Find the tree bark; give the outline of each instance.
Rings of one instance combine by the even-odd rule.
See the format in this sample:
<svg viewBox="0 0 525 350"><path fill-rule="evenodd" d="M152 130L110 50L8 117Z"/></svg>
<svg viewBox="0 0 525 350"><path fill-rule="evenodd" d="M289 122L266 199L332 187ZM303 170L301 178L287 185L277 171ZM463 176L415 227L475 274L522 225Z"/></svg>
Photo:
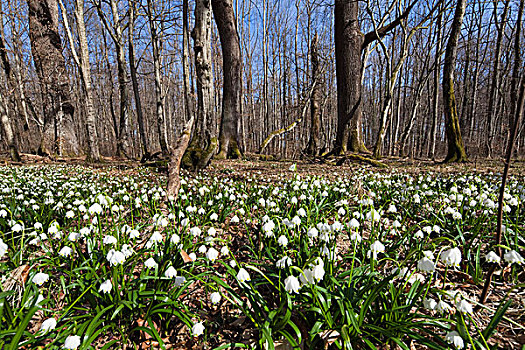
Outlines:
<svg viewBox="0 0 525 350"><path fill-rule="evenodd" d="M335 22L334 27L335 54L336 60L337 94L337 123L336 138L334 146L333 153L338 154L344 153L348 150L353 151L358 151L362 150L362 138L360 134L361 104L361 49L364 41L364 37L360 30L358 21L359 5L357 0L335 0L334 13Z"/></svg>
<svg viewBox="0 0 525 350"><path fill-rule="evenodd" d="M142 162L147 160L151 157L149 150L142 107L142 99L139 88L139 84L137 76L137 66L135 58L134 35L135 13L135 1L131 0L128 0L129 10L128 44L128 52L130 64L130 72L135 102L135 106L139 130L141 149L142 147Z"/></svg>
<svg viewBox="0 0 525 350"><path fill-rule="evenodd" d="M0 85L0 120L6 137L6 141L8 148L9 154L12 161L16 162L20 162L21 160L18 149L10 118L8 113L7 102L4 98L2 88Z"/></svg>
<svg viewBox="0 0 525 350"><path fill-rule="evenodd" d="M207 166L217 149L217 136L214 128L210 128L210 123L213 118L213 90L211 60L211 29L212 13L210 0L197 0L195 4L195 26L192 33L192 37L194 42L197 94L197 110L195 127L190 145L187 150L183 160L183 165L194 170L201 169ZM192 106L188 103L187 110ZM189 102L190 96L187 96Z"/></svg>
<svg viewBox="0 0 525 350"><path fill-rule="evenodd" d="M62 0L58 0L61 9L64 25L69 41L74 60L80 72L80 78L84 94L84 98L86 111L85 122L87 134L88 147L86 157L87 162L96 162L100 161L100 154L98 142L98 136L96 128L96 122L91 81L91 70L89 58L89 52L87 40L84 16L84 0L75 0L75 9L74 13L76 20L78 37L80 46L80 54L78 55L76 51L74 42L65 7Z"/></svg>
<svg viewBox="0 0 525 350"><path fill-rule="evenodd" d="M212 7L220 38L223 60L223 88L222 115L219 140L220 148L217 158L224 159L228 157L239 158L242 156L238 144L238 135L237 124L241 117L241 96L242 82L241 75L242 71L240 47L236 24L235 15L233 9L232 0L212 0Z"/></svg>
<svg viewBox="0 0 525 350"><path fill-rule="evenodd" d="M487 131L486 150L488 159L492 157L492 143L494 138L493 131L493 125L495 114L495 104L498 99L498 91L500 72L500 65L503 37L507 19L506 19L509 7L510 0L506 0L505 3L503 13L501 17L501 21L498 20L497 6L498 2L494 0L494 18L497 31L496 47L494 54L494 68L491 81L487 114L488 118L487 123Z"/></svg>
<svg viewBox="0 0 525 350"><path fill-rule="evenodd" d="M321 75L318 50L318 35L316 33L311 42L311 57L312 77L314 84L310 104L310 115L311 119L310 138L305 153L312 156L318 156L320 147L321 119L320 106L321 94L320 83Z"/></svg>
<svg viewBox="0 0 525 350"><path fill-rule="evenodd" d="M78 155L79 147L73 121L74 108L71 100L69 88L69 76L66 70L64 57L62 53L62 44L58 29L58 6L56 0L39 1L35 0L27 0L29 11L29 33L33 58L40 84L43 102L44 115L43 132L38 153L52 156L56 154L68 156Z"/></svg>
<svg viewBox="0 0 525 350"><path fill-rule="evenodd" d="M160 53L161 45L155 17L154 6L152 0L147 0L147 12L151 38L152 50L153 57L154 77L155 87L156 109L157 128L162 155L165 157L168 155L167 136L164 112L164 100L161 71Z"/></svg>
<svg viewBox="0 0 525 350"><path fill-rule="evenodd" d="M466 6L466 0L458 0L453 20L449 39L446 48L443 73L443 94L445 118L445 123L448 151L444 162L466 162L467 158L462 138L457 110L454 87L454 75L456 60L458 42Z"/></svg>

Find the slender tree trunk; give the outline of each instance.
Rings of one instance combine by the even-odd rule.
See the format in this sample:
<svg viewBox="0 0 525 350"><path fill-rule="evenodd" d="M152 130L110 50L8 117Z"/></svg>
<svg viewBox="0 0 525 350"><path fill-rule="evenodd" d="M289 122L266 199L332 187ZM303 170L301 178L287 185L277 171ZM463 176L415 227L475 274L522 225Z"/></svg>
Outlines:
<svg viewBox="0 0 525 350"><path fill-rule="evenodd" d="M457 46L466 7L466 0L458 0L452 24L450 36L446 47L443 75L443 93L445 117L445 122L448 150L445 162L466 162L467 158L461 134L454 89L454 75L457 52Z"/></svg>
<svg viewBox="0 0 525 350"><path fill-rule="evenodd" d="M151 157L149 150L142 107L142 99L139 88L139 84L137 74L137 65L135 59L134 34L135 14L135 1L128 0L129 10L128 44L128 53L130 64L130 72L135 102L140 139L140 142L142 150L142 160L145 161Z"/></svg>
<svg viewBox="0 0 525 350"><path fill-rule="evenodd" d="M48 0L44 1L28 0L29 14L29 33L34 63L40 83L43 100L44 112L44 122L42 138L39 150L40 154L52 155L57 154L69 156L77 155L79 150L78 139L75 133L73 118L74 110L69 91L69 76L66 70L64 57L62 53L62 44L58 30L58 6L56 0Z"/></svg>
<svg viewBox="0 0 525 350"><path fill-rule="evenodd" d="M321 87L320 80L321 76L319 59L318 48L318 34L316 33L312 40L310 54L311 52L312 82L314 84L310 102L310 113L311 119L310 138L305 153L312 156L316 156L319 155L321 126L320 104L321 96Z"/></svg>
<svg viewBox="0 0 525 350"><path fill-rule="evenodd" d="M232 0L212 0L212 7L220 38L223 58L223 88L222 115L219 140L220 146L220 151L216 158L223 159L229 156L236 158L242 157L238 144L238 135L237 126L238 122L241 117L241 96L242 82L241 75L242 71L241 58L239 39L236 26L235 15L233 9Z"/></svg>
<svg viewBox="0 0 525 350"><path fill-rule="evenodd" d="M155 90L156 106L157 128L162 155L166 158L168 156L167 135L165 123L164 108L164 100L161 71L160 50L160 40L156 22L154 5L152 0L147 0L147 7L148 21L150 30L152 47L154 72Z"/></svg>
<svg viewBox="0 0 525 350"><path fill-rule="evenodd" d="M93 102L93 96L91 78L91 69L89 57L89 53L84 16L84 0L75 0L75 13L80 50L79 55L76 54L75 46L68 23L66 10L62 3L62 0L59 0L66 29L70 40L70 44L75 60L80 72L81 81L84 93L84 97L86 112L85 122L86 126L88 146L86 158L88 162L96 162L100 161L100 155L95 113Z"/></svg>
<svg viewBox="0 0 525 350"><path fill-rule="evenodd" d="M430 141L428 157L434 160L435 159L437 136L437 127L440 115L439 106L440 73L442 48L442 37L443 27L442 22L443 12L440 8L437 20L436 54L435 61L434 69L434 73L432 107L432 123L430 133Z"/></svg>
<svg viewBox="0 0 525 350"><path fill-rule="evenodd" d="M501 17L501 21L498 20L498 16L497 9L498 1L493 1L494 10L494 14L493 14L497 32L496 46L493 59L494 65L490 88L487 114L488 118L487 123L487 130L486 149L487 157L492 158L492 145L494 137L493 132L493 126L495 114L495 104L498 99L498 90L500 74L500 67L502 44L507 18L508 9L509 9L510 0L505 0L503 13Z"/></svg>
<svg viewBox="0 0 525 350"><path fill-rule="evenodd" d="M3 128L10 157L12 161L16 162L20 162L21 160L18 149L10 118L8 113L7 102L3 95L2 87L0 85L0 120Z"/></svg>

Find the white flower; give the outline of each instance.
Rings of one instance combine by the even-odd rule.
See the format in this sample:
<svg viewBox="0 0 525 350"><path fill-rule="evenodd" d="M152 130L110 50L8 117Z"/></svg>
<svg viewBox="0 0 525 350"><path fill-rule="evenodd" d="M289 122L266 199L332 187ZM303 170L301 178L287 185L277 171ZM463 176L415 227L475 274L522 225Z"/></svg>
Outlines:
<svg viewBox="0 0 525 350"><path fill-rule="evenodd" d="M286 266L291 266L292 262L291 258L287 256L284 256L284 257L278 260L276 264L277 267L281 269L288 267Z"/></svg>
<svg viewBox="0 0 525 350"><path fill-rule="evenodd" d="M306 212L305 209L301 208L300 208L297 212L299 216L304 217L308 214Z"/></svg>
<svg viewBox="0 0 525 350"><path fill-rule="evenodd" d="M250 277L249 273L243 268L240 268L240 269L237 274L237 278L239 281L240 282L244 282L252 280L250 278Z"/></svg>
<svg viewBox="0 0 525 350"><path fill-rule="evenodd" d="M460 299L456 304L456 306L457 310L463 313L465 313L472 314L473 310L472 306L470 303L463 299Z"/></svg>
<svg viewBox="0 0 525 350"><path fill-rule="evenodd" d="M88 211L91 215L96 214L101 214L103 210L103 209L100 204L96 203L92 204L88 210Z"/></svg>
<svg viewBox="0 0 525 350"><path fill-rule="evenodd" d="M176 269L172 266L169 266L164 273L165 277L170 278L176 277L177 273Z"/></svg>
<svg viewBox="0 0 525 350"><path fill-rule="evenodd" d="M36 285L41 286L49 279L49 275L45 273L39 272L35 274L32 280Z"/></svg>
<svg viewBox="0 0 525 350"><path fill-rule="evenodd" d="M297 294L300 288L300 284L298 279L295 276L291 275L287 277L284 282L285 286L285 290L289 293L293 293L292 292Z"/></svg>
<svg viewBox="0 0 525 350"><path fill-rule="evenodd" d="M418 230L414 235L414 238L418 239L422 239L424 238L424 234L422 230Z"/></svg>
<svg viewBox="0 0 525 350"><path fill-rule="evenodd" d="M206 254L206 257L212 262L213 262L218 258L219 254L219 253L215 248L211 247Z"/></svg>
<svg viewBox="0 0 525 350"><path fill-rule="evenodd" d="M235 215L231 218L230 223L239 223L240 220L238 216L236 215Z"/></svg>
<svg viewBox="0 0 525 350"><path fill-rule="evenodd" d="M281 235L278 240L278 244L282 246L282 247L286 247L288 244L288 240L286 236L282 235Z"/></svg>
<svg viewBox="0 0 525 350"><path fill-rule="evenodd" d="M177 234L175 233L171 236L170 241L173 244L178 244L180 241L180 236Z"/></svg>
<svg viewBox="0 0 525 350"><path fill-rule="evenodd" d="M371 246L369 251L368 252L368 257L373 256L374 260L376 258L378 253L383 253L385 250L385 246L378 240L376 240Z"/></svg>
<svg viewBox="0 0 525 350"><path fill-rule="evenodd" d="M514 250L512 250L504 254L504 259L507 263L511 264L515 263L518 264L522 264L524 263L524 259L519 253Z"/></svg>
<svg viewBox="0 0 525 350"><path fill-rule="evenodd" d="M315 227L310 228L307 232L307 234L310 238L314 238L317 237L319 232L318 231Z"/></svg>
<svg viewBox="0 0 525 350"><path fill-rule="evenodd" d="M447 303L441 300L437 303L437 304L435 309L439 312L441 313L445 313L450 311L451 310L451 306Z"/></svg>
<svg viewBox="0 0 525 350"><path fill-rule="evenodd" d="M65 246L59 251L59 255L63 257L67 257L71 255L72 251L72 248Z"/></svg>
<svg viewBox="0 0 525 350"><path fill-rule="evenodd" d="M352 229L358 228L360 225L359 221L355 218L352 218L349 223L349 227Z"/></svg>
<svg viewBox="0 0 525 350"><path fill-rule="evenodd" d="M103 240L103 243L109 245L109 244L113 244L117 243L117 238L113 236L107 235L106 235Z"/></svg>
<svg viewBox="0 0 525 350"><path fill-rule="evenodd" d="M109 293L110 292L112 288L112 284L111 280L108 279L101 284L99 288L99 292L105 293Z"/></svg>
<svg viewBox="0 0 525 350"><path fill-rule="evenodd" d="M151 257L145 261L144 265L148 268L154 268L158 267L158 265L155 260Z"/></svg>
<svg viewBox="0 0 525 350"><path fill-rule="evenodd" d="M362 238L360 234L356 232L354 232L350 235L350 239L353 241L360 242L362 241Z"/></svg>
<svg viewBox="0 0 525 350"><path fill-rule="evenodd" d="M459 265L462 259L462 255L460 250L456 247L447 250L441 253L441 259L445 265L450 266L454 266L459 267Z"/></svg>
<svg viewBox="0 0 525 350"><path fill-rule="evenodd" d="M15 224L11 227L11 230L14 232L19 232L23 230L23 227L18 223L17 223Z"/></svg>
<svg viewBox="0 0 525 350"><path fill-rule="evenodd" d="M1 218L5 218L7 215L7 211L5 209L1 209L3 210L0 210L0 216Z"/></svg>
<svg viewBox="0 0 525 350"><path fill-rule="evenodd" d="M205 328L202 322L198 322L194 324L192 328L192 332L193 336L197 337L198 336L202 335L204 332Z"/></svg>
<svg viewBox="0 0 525 350"><path fill-rule="evenodd" d="M108 253L106 257L107 260L109 261L110 265L114 266L119 264L123 264L124 263L126 258L125 254L119 251L114 251L116 250L111 249Z"/></svg>
<svg viewBox="0 0 525 350"><path fill-rule="evenodd" d="M132 239L138 238L140 235L139 231L135 229L129 231L129 238Z"/></svg>
<svg viewBox="0 0 525 350"><path fill-rule="evenodd" d="M297 169L297 164L296 163L292 164L289 168L289 171L296 171Z"/></svg>
<svg viewBox="0 0 525 350"><path fill-rule="evenodd" d="M222 255L228 255L229 253L229 248L227 246L223 246L220 251Z"/></svg>
<svg viewBox="0 0 525 350"><path fill-rule="evenodd" d="M462 338L461 337L458 332L454 331L453 331L446 333L446 339L447 343L451 344L456 348L458 349L462 349L464 347L464 343Z"/></svg>
<svg viewBox="0 0 525 350"><path fill-rule="evenodd" d="M306 285L314 284L314 278L313 271L310 269L304 269L302 273L299 276L300 282Z"/></svg>
<svg viewBox="0 0 525 350"><path fill-rule="evenodd" d="M79 347L81 343L81 339L80 336L76 335L72 335L67 337L64 344L64 349L74 350L78 348Z"/></svg>
<svg viewBox="0 0 525 350"><path fill-rule="evenodd" d="M188 255L191 260L191 261L195 261L197 258L196 254L193 252Z"/></svg>
<svg viewBox="0 0 525 350"><path fill-rule="evenodd" d="M196 237L200 236L202 231L201 230L199 227L193 227L190 229L190 233L194 236Z"/></svg>
<svg viewBox="0 0 525 350"><path fill-rule="evenodd" d="M221 298L221 294L218 292L214 292L210 294L210 301L213 303L211 304L216 304L220 302Z"/></svg>
<svg viewBox="0 0 525 350"><path fill-rule="evenodd" d="M501 260L501 259L495 252L491 251L485 257L486 261L490 263L495 263L499 264Z"/></svg>
<svg viewBox="0 0 525 350"><path fill-rule="evenodd" d="M6 253L8 249L8 248L7 244L4 243L1 237L0 239L0 258L2 258Z"/></svg>
<svg viewBox="0 0 525 350"><path fill-rule="evenodd" d="M40 331L44 333L48 333L47 332L56 328L57 322L55 318L49 318L44 321L43 322L40 327Z"/></svg>
<svg viewBox="0 0 525 350"><path fill-rule="evenodd" d="M431 310L435 310L437 305L437 303L434 299L430 298L426 298L423 300L423 304L426 309Z"/></svg>
<svg viewBox="0 0 525 350"><path fill-rule="evenodd" d="M74 217L74 213L71 209L70 211L67 211L65 215L66 218L72 218Z"/></svg>
<svg viewBox="0 0 525 350"><path fill-rule="evenodd" d="M207 250L207 247L205 245L201 245L198 249L198 252L202 254L206 254Z"/></svg>
<svg viewBox="0 0 525 350"><path fill-rule="evenodd" d="M367 213L367 219L371 221L376 222L380 220L381 216L377 210L373 209L371 211Z"/></svg>
<svg viewBox="0 0 525 350"><path fill-rule="evenodd" d="M324 264L320 263L322 264L315 265L312 270L312 274L314 279L318 282L322 280L324 278L325 272L324 268ZM321 261L322 263L322 260Z"/></svg>
<svg viewBox="0 0 525 350"><path fill-rule="evenodd" d="M175 279L174 283L175 287L179 287L185 283L186 282L186 278L183 276L176 276Z"/></svg>
<svg viewBox="0 0 525 350"><path fill-rule="evenodd" d="M434 262L426 257L424 257L417 262L417 267L420 271L427 272L431 272L435 271L435 267Z"/></svg>

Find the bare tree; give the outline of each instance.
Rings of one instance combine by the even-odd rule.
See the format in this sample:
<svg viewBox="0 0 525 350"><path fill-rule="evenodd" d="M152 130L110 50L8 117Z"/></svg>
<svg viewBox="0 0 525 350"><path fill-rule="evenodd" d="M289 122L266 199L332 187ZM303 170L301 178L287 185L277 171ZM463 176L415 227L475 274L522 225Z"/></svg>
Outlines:
<svg viewBox="0 0 525 350"><path fill-rule="evenodd" d="M445 124L448 148L445 162L466 162L467 158L462 138L457 110L455 93L454 88L454 75L457 52L457 46L466 6L466 0L458 0L457 3L450 34L445 53L443 73L443 92L445 119Z"/></svg>
<svg viewBox="0 0 525 350"><path fill-rule="evenodd" d="M213 118L213 90L211 58L211 19L212 12L210 0L197 0L195 6L195 25L192 34L194 45L197 91L197 110L196 125L191 142L184 159L184 164L189 167L195 169L199 169L205 167L209 162L216 150L217 146L217 136L214 128L209 127L211 119Z"/></svg>
<svg viewBox="0 0 525 350"><path fill-rule="evenodd" d="M242 70L240 46L232 0L212 0L212 7L221 42L223 61L223 88L222 115L219 140L220 148L217 158L222 159L226 158L230 156L237 158L241 157L241 153L238 145L238 122L241 117L241 95L242 83L241 74Z"/></svg>
<svg viewBox="0 0 525 350"><path fill-rule="evenodd" d="M100 153L98 143L98 137L96 127L96 123L95 112L93 104L93 97L91 79L91 70L89 58L89 52L86 33L84 15L84 0L75 0L75 16L80 49L79 54L77 54L72 34L67 15L67 11L62 0L58 0L61 10L64 26L69 40L72 53L75 63L79 69L81 81L84 93L86 113L85 121L87 132L88 147L87 154L87 161L98 162L100 159Z"/></svg>
<svg viewBox="0 0 525 350"><path fill-rule="evenodd" d="M30 37L33 59L40 83L43 102L44 116L43 132L39 152L48 155L58 154L68 156L77 155L79 150L78 140L75 130L73 119L74 109L70 95L69 80L65 65L65 61L62 51L62 43L58 31L58 6L56 0L48 0L42 1L28 0Z"/></svg>

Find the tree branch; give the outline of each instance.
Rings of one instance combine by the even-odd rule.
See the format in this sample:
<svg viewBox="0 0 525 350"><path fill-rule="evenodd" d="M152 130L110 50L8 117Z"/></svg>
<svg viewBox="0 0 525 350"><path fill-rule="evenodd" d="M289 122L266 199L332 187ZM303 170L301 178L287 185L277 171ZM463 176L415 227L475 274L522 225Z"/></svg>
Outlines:
<svg viewBox="0 0 525 350"><path fill-rule="evenodd" d="M366 34L365 34L362 46L363 51L368 45L374 41L383 37L387 34L402 22L406 18L407 18L409 14L413 7L417 4L419 0L414 0L405 10L401 15L394 20L388 24L374 30Z"/></svg>

